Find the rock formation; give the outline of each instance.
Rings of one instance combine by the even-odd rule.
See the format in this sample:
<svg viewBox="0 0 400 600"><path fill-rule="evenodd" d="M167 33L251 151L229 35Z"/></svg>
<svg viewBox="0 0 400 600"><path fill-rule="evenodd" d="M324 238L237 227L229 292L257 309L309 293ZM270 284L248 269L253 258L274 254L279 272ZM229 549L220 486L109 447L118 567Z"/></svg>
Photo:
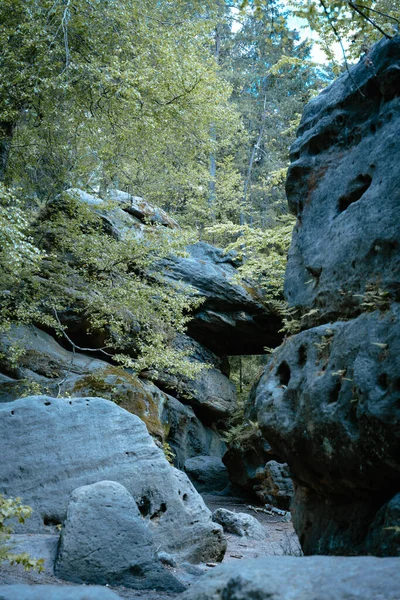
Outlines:
<svg viewBox="0 0 400 600"><path fill-rule="evenodd" d="M383 561L374 557L323 557L319 556L309 557L270 556L241 562L240 573L236 563L228 563L213 570L200 579L195 586L180 596L181 600L247 600L251 598L259 600L335 600L353 599L374 600L381 598L387 600L397 600L400 581L399 561L393 558Z"/></svg>
<svg viewBox="0 0 400 600"><path fill-rule="evenodd" d="M222 559L225 548L221 527L211 522L211 514L185 474L170 466L163 453L154 443L142 421L110 401L99 398L55 398L44 396L32 396L0 405L1 432L0 445L3 462L0 492L8 497L22 497L24 502L34 509L33 515L24 526L24 532L44 533L51 527L65 522L70 494L77 488L105 480L117 482L124 486L133 497L152 532L155 543L161 550L173 555L180 561L197 562Z"/></svg>
<svg viewBox="0 0 400 600"><path fill-rule="evenodd" d="M122 485L113 481L100 481L93 484L81 487L73 491L68 504L67 517L62 530L59 549L55 567L55 574L62 579L79 583L87 583L121 585L138 589L154 589L178 592L186 589L158 560L151 530L142 517L134 499Z"/></svg>
<svg viewBox="0 0 400 600"><path fill-rule="evenodd" d="M400 484L400 347L399 343L400 199L399 145L400 133L400 37L379 42L348 74L344 74L306 107L291 155L292 164L289 170L286 187L290 208L298 217L290 250L285 282L285 294L290 306L298 307L301 332L288 338L274 353L258 385L256 399L261 430L277 455L288 463L295 481L295 496L292 508L293 520L305 554L353 554L371 552L378 555L398 555L400 537L398 503Z"/></svg>

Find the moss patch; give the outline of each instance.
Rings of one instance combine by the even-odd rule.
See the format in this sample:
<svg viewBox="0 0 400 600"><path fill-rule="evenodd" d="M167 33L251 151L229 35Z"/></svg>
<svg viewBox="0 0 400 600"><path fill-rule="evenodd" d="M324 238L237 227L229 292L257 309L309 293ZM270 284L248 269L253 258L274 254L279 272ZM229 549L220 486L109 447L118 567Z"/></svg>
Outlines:
<svg viewBox="0 0 400 600"><path fill-rule="evenodd" d="M136 415L144 421L150 434L164 441L164 428L160 420L159 408L153 397L145 388L138 378L128 373L119 367L110 366L104 369L97 370L79 379L74 385L72 392L73 395L94 395L103 397L114 402L129 412Z"/></svg>

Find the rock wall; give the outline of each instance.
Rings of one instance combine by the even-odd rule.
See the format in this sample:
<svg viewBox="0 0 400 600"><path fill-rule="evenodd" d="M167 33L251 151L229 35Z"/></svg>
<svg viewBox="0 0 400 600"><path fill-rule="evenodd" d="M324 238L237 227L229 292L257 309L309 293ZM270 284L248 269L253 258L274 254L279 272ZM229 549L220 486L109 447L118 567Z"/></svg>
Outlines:
<svg viewBox="0 0 400 600"><path fill-rule="evenodd" d="M340 78L305 108L297 139L292 149L286 188L290 208L297 216L285 280L285 296L289 303L308 317L301 320L302 332L289 338L275 351L257 388L256 401L261 430L279 457L288 462L295 484L295 496L292 505L293 520L305 554L357 554L400 555L400 536L398 502L400 487L400 349L399 341L400 205L400 37L379 42L351 71Z"/></svg>

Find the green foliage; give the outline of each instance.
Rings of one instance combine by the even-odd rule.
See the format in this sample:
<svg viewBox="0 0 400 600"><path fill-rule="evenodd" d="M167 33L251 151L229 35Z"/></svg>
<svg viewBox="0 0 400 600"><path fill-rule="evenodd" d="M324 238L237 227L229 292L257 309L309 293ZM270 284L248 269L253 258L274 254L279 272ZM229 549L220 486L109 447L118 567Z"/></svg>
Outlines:
<svg viewBox="0 0 400 600"><path fill-rule="evenodd" d="M200 304L200 299L178 285L167 284L158 273L157 261L182 251L188 238L180 231L155 226L146 228L141 236L134 231L126 234L122 240L116 240L104 232L101 218L91 208L72 196L65 194L47 207L31 230L41 253L46 259L36 264L37 272L24 273L24 278L7 281L7 294L0 299L3 320L44 323L54 328L61 334L63 330L56 317L59 312L68 309L87 317L89 331L95 332L103 338L106 351L114 355L115 360L137 371L150 367L176 372L183 370L192 377L201 367L186 361L184 352L172 349L169 343L177 331L184 331L192 309Z"/></svg>
<svg viewBox="0 0 400 600"><path fill-rule="evenodd" d="M30 222L24 211L22 202L8 189L0 181L0 285L4 287L37 270L44 255L35 245L32 238L29 233Z"/></svg>
<svg viewBox="0 0 400 600"><path fill-rule="evenodd" d="M168 462L172 465L174 464L175 453L173 451L170 445L167 441L163 441L162 448L165 456Z"/></svg>
<svg viewBox="0 0 400 600"><path fill-rule="evenodd" d="M247 225L236 225L231 222L217 224L207 230L208 234L216 236L220 239L229 237L234 239L224 247L226 252L235 251L238 261L244 261L238 268L238 280L242 278L254 282L264 293L265 302L282 295L283 281L286 266L287 254L289 248L294 221L293 217L288 215L277 220L276 226L265 230Z"/></svg>
<svg viewBox="0 0 400 600"><path fill-rule="evenodd" d="M42 571L44 567L44 559L32 559L27 553L15 554L12 553L12 548L9 543L11 534L13 533L13 528L5 522L15 519L20 523L24 523L26 519L30 517L32 513L31 507L22 505L20 498L6 498L0 494L0 564L5 561L9 562L11 565L18 564L22 564L26 571L34 569Z"/></svg>
<svg viewBox="0 0 400 600"><path fill-rule="evenodd" d="M357 0L291 0L290 5L293 14L306 19L312 29L318 33L323 47L330 61L337 64L337 60L333 51L333 44L339 42L344 52L349 58L356 59L362 54L366 53L374 43L380 40L382 36L391 37L399 33L400 17L400 6L391 0L366 0L361 2Z"/></svg>
<svg viewBox="0 0 400 600"><path fill-rule="evenodd" d="M353 296L360 299L360 306L363 311L368 312L372 312L376 310L384 311L389 309L391 304L391 298L390 293L386 291L379 287L378 283L370 283L366 285L364 294L356 294Z"/></svg>

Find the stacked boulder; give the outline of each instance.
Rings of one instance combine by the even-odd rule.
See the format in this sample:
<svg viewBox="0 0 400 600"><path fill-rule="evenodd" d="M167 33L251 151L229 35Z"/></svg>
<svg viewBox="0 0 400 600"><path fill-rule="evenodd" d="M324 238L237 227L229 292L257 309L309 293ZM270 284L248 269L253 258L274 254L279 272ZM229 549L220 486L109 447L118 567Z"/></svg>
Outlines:
<svg viewBox="0 0 400 600"><path fill-rule="evenodd" d="M211 514L185 474L170 465L149 434L142 420L108 400L90 397L72 398L57 398L46 396L31 396L0 405L0 449L3 459L0 493L8 497L22 497L24 502L33 508L32 517L23 525L16 525L14 530L32 534L57 533L57 526L62 526L61 542L56 561L56 573L62 578L77 582L125 585L139 589L150 588L178 591L183 589L181 584L160 562L159 552L169 555L174 565L186 562L195 563L222 560L226 546L221 527L212 521Z"/></svg>
<svg viewBox="0 0 400 600"><path fill-rule="evenodd" d="M400 109L400 37L379 42L348 74L344 74L306 107L291 154L292 163L287 178L287 195L291 210L297 216L285 279L285 295L290 306L298 308L300 333L289 337L274 353L257 387L256 402L261 430L277 455L289 465L296 486L291 515L305 554L353 554L372 553L380 556L400 554L399 494L400 490L400 286L400 173L399 169Z"/></svg>

